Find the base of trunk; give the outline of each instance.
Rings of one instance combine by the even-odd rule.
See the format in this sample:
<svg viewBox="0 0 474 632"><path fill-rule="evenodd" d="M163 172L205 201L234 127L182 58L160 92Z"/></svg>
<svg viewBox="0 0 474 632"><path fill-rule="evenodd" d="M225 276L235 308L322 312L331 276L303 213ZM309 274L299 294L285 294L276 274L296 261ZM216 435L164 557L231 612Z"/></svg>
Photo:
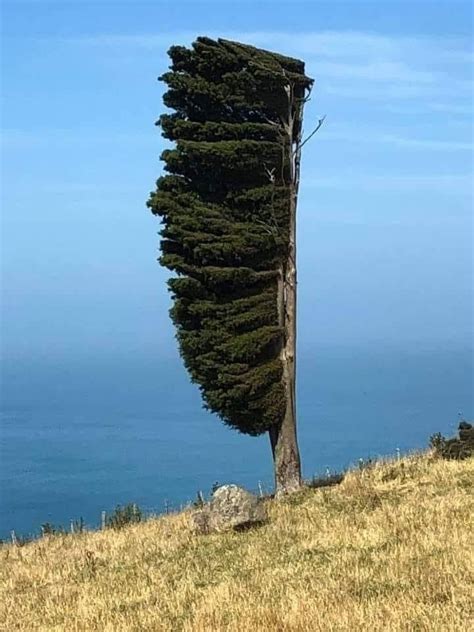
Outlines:
<svg viewBox="0 0 474 632"><path fill-rule="evenodd" d="M300 457L296 437L296 429L294 423L288 423L289 420L284 420L281 426L274 426L269 430L269 434L273 457L274 464L275 486L275 494L277 497L298 491L301 487L302 483Z"/></svg>

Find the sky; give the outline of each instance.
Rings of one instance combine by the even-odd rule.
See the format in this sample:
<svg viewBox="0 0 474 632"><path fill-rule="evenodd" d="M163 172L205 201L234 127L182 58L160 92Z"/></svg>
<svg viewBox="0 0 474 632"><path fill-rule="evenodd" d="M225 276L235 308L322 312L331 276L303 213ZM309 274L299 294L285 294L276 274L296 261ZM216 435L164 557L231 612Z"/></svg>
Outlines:
<svg viewBox="0 0 474 632"><path fill-rule="evenodd" d="M165 285L169 274L157 265L159 223L144 206L162 167L158 157L166 145L154 123L162 111L162 87L155 79L167 69L167 50L171 44L190 44L197 35L222 36L305 59L307 72L316 82L311 101L306 105L305 128L308 134L323 114L326 123L304 149L298 218L299 348L310 354L327 345L413 346L464 347L472 341L473 316L472 295L472 17L470 3L456 0L351 2L286 1L152 2L14 1L2 2L2 269L2 348L6 361L45 361L51 358L154 357L166 360L177 356L173 329L168 316L170 298Z"/></svg>

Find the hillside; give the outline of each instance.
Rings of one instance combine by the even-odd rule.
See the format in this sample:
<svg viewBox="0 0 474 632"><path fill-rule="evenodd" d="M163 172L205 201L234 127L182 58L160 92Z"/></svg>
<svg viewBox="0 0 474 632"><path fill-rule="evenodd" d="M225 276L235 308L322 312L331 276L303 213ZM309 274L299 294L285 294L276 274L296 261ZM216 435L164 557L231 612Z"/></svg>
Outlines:
<svg viewBox="0 0 474 632"><path fill-rule="evenodd" d="M338 487L305 490L283 501L269 501L270 523L257 529L239 533L196 537L189 528L189 511L156 519L118 531L108 530L69 536L48 536L24 546L0 546L0 625L2 630L32 630L150 631L169 630L300 631L315 630L464 631L472 628L474 616L472 598L474 559L470 523L473 513L474 459L446 462L424 454L378 465L370 469L351 472Z"/></svg>

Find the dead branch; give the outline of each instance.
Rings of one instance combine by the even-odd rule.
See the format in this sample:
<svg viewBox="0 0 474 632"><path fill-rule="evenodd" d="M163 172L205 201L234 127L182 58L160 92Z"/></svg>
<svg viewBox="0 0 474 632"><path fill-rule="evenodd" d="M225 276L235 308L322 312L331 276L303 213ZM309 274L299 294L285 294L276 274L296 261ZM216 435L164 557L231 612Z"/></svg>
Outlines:
<svg viewBox="0 0 474 632"><path fill-rule="evenodd" d="M325 120L326 116L325 114L321 119L318 120L318 124L308 137L297 147L296 151L300 151L303 146L316 134L323 124Z"/></svg>

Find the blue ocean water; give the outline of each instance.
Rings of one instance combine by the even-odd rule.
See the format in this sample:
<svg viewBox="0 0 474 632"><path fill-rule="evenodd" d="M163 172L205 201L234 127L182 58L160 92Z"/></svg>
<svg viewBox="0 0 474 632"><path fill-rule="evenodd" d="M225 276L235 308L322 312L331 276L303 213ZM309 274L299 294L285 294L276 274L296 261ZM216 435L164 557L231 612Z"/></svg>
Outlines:
<svg viewBox="0 0 474 632"><path fill-rule="evenodd" d="M12 529L21 534L37 534L43 522L67 525L82 516L89 526L97 525L102 510L111 510L118 504L136 502L147 511L159 513L194 499L198 489L208 493L214 482L234 482L255 490L259 482L270 491L272 484L270 449L266 437L254 438L241 435L223 426L219 420L202 409L198 389L191 385L177 357L164 361L154 358L124 358L120 360L16 362L5 368L3 377L0 458L1 537L6 537ZM425 447L431 434L437 431L447 434L455 433L460 413L466 418L473 418L473 357L470 349L342 349L328 348L300 354L298 373L299 438L305 476L342 469L362 458L393 454L398 447L402 452Z"/></svg>

